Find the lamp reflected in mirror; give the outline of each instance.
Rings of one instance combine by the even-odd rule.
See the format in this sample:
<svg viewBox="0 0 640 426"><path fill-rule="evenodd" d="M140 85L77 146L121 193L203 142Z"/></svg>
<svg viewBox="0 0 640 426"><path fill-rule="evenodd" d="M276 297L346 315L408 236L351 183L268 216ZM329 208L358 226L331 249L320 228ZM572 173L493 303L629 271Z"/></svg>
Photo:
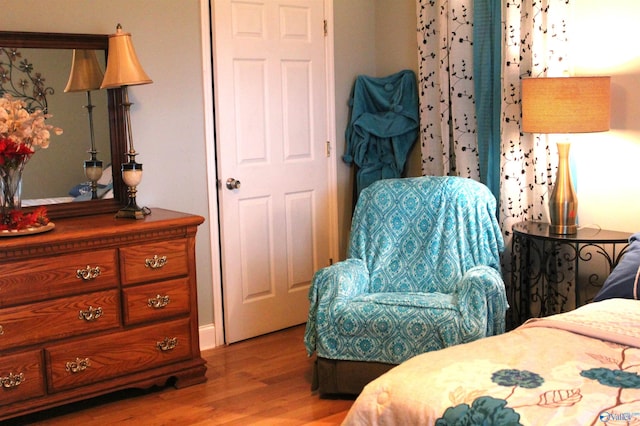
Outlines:
<svg viewBox="0 0 640 426"><path fill-rule="evenodd" d="M128 94L128 86L148 84L153 82L144 71L138 59L133 46L130 33L124 33L119 23L116 29L116 33L109 36L109 52L104 79L101 85L102 89L115 88L122 88L123 92L122 108L124 109L125 131L128 145L127 162L122 164L122 174L123 180L127 186L128 202L127 206L117 212L116 218L124 218L143 219L145 215L150 213L149 209L139 207L136 200L137 188L142 178L142 164L135 161L138 154L134 149L130 113L131 104Z"/></svg>
<svg viewBox="0 0 640 426"><path fill-rule="evenodd" d="M94 50L73 49L73 51L71 71L67 85L64 90L65 93L86 91L87 95L87 104L85 107L88 113L90 132L90 158L84 162L84 168L85 174L91 183L92 199L97 199L97 183L102 176L103 170L103 162L97 159L98 152L96 149L93 118L93 112L94 106L91 99L91 91L100 89L103 78L103 73L100 67Z"/></svg>

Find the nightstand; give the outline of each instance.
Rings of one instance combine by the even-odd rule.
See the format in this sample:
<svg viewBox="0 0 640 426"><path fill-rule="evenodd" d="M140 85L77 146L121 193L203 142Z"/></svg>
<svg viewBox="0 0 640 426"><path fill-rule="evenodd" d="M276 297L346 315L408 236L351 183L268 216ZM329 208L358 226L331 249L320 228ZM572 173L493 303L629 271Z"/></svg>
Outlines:
<svg viewBox="0 0 640 426"><path fill-rule="evenodd" d="M630 233L591 228L580 228L575 235L561 235L549 233L549 223L526 221L513 225L512 249L511 254L512 273L507 295L510 307L507 316L507 328L514 328L530 318L539 317L571 310L592 300L608 275L618 262L626 250Z"/></svg>

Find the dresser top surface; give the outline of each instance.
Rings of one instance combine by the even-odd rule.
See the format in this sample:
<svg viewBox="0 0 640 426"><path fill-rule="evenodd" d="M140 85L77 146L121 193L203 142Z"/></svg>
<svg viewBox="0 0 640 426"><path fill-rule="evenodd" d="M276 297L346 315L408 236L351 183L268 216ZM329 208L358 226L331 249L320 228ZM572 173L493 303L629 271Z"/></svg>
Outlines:
<svg viewBox="0 0 640 426"><path fill-rule="evenodd" d="M141 220L117 218L112 213L54 220L56 226L50 231L38 234L15 236L8 236L0 238L0 253L28 247L57 245L82 240L95 240L117 235L147 233L156 230L163 230L190 227L196 227L204 222L204 218L196 215L157 208L153 208L151 213Z"/></svg>

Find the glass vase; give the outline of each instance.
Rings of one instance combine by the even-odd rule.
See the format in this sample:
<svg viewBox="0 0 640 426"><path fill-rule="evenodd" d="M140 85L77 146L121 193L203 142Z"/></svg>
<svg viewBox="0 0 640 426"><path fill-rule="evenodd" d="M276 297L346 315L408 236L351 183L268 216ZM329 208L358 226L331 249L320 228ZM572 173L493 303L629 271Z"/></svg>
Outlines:
<svg viewBox="0 0 640 426"><path fill-rule="evenodd" d="M24 168L24 162L15 167L0 167L0 212L3 224L7 224L10 223L10 213L15 210L21 210L21 204L22 176Z"/></svg>

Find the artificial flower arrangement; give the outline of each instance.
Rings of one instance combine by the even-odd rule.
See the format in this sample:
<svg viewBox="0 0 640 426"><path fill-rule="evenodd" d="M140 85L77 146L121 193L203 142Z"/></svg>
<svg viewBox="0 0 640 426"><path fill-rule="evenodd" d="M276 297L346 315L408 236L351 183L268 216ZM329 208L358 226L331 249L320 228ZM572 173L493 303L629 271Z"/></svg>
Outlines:
<svg viewBox="0 0 640 426"><path fill-rule="evenodd" d="M11 210L0 225L0 231L22 230L42 226L49 224L49 219L47 216L47 209L43 206L39 206L31 212L23 212L18 209Z"/></svg>
<svg viewBox="0 0 640 426"><path fill-rule="evenodd" d="M20 202L20 182L24 166L35 152L36 148L46 149L50 142L51 130L57 135L62 134L62 130L46 123L45 120L51 116L38 109L29 112L24 101L14 98L6 93L0 100L0 231L13 230L18 230L45 225L49 223L47 216L46 208L40 207L31 212L22 212Z"/></svg>

